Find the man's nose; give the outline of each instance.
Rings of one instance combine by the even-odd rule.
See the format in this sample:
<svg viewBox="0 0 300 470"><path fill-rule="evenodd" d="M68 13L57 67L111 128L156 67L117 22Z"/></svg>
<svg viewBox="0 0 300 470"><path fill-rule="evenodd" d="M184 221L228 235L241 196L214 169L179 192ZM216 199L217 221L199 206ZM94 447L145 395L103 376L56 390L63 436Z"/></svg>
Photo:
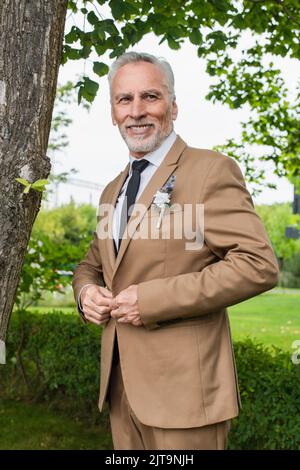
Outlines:
<svg viewBox="0 0 300 470"><path fill-rule="evenodd" d="M135 98L131 103L130 113L130 117L136 120L141 118L145 116L146 114L146 109L145 104L142 99L138 98Z"/></svg>

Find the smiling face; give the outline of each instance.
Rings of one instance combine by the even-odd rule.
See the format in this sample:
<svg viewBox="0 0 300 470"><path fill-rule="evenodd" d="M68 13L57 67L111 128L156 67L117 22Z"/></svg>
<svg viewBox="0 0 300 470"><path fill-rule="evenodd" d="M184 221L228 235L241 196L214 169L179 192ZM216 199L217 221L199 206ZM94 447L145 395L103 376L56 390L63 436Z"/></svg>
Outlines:
<svg viewBox="0 0 300 470"><path fill-rule="evenodd" d="M177 116L177 105L175 99L171 99L166 77L162 70L156 65L146 62L142 62L130 63L125 65L118 70L112 80L111 89L112 119L114 125L118 125L120 132L128 147L132 155L137 158L142 158L145 154L153 151L158 148L165 138L169 135L173 128L173 121Z"/></svg>

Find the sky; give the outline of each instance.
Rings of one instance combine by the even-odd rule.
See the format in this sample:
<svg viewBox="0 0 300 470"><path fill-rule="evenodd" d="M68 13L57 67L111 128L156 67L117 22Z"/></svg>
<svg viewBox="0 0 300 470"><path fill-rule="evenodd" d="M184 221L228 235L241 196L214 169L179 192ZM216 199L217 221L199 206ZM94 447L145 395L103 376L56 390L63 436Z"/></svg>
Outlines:
<svg viewBox="0 0 300 470"><path fill-rule="evenodd" d="M179 113L175 125L175 131L191 146L210 149L214 146L222 144L229 138L238 138L240 134L240 122L246 120L249 115L247 106L240 110L232 110L225 106L208 102L205 98L212 79L205 73L205 61L197 58L196 47L186 41L180 51L170 50L165 43L158 45L159 39L150 33L132 50L148 52L165 58L172 66L175 77L175 89ZM128 150L119 133L118 128L112 125L110 111L109 92L107 78L98 79L100 85L98 94L89 112L75 103L67 108L68 114L74 123L66 130L70 144L64 151L56 155L54 165L55 172L69 171L74 167L77 171L75 178L92 182L104 186L118 174L126 166L128 159ZM276 190L265 189L259 196L254 198L255 204L268 204L293 200L293 187L287 180L278 178L274 175L272 166L266 169L268 181L278 184ZM90 202L97 206L99 191L79 187L68 184L59 185L57 194L50 199L50 205L66 203L72 197L77 203ZM97 79L91 70L92 62L70 61L60 68L58 82L62 84L69 80L75 82L83 71L93 79ZM274 64L280 67L290 89L295 87L299 72L299 64L294 60L279 60ZM110 65L112 61L107 56L98 59Z"/></svg>

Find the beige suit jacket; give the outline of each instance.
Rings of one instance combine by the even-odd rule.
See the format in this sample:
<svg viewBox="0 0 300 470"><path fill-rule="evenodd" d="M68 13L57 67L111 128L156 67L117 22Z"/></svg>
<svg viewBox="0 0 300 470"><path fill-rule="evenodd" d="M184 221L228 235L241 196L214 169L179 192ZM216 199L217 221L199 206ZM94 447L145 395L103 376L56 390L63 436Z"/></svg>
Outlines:
<svg viewBox="0 0 300 470"><path fill-rule="evenodd" d="M78 266L74 275L73 286L76 299L83 285L90 283L105 285L115 295L132 284L138 284L138 302L143 325L138 327L110 320L103 329L101 343L101 380L99 406L101 412L107 393L111 369L114 339L117 334L124 385L129 402L138 419L146 425L167 428L187 428L208 425L235 417L238 413L240 402L236 370L228 317L226 308L263 292L276 285L278 277L278 265L270 242L260 219L256 213L239 167L233 159L213 151L189 148L179 136L137 202L146 206L137 216L131 218L131 236L123 241L116 259L112 238L104 237L103 215L99 214L97 230L86 257ZM186 243L192 241L187 237L171 237L184 216L186 204L204 204L203 247L196 250L186 250ZM173 173L176 177L171 201L175 211L166 213L158 230L160 236L147 239L136 236L143 226L157 227L158 214L153 209L153 196ZM100 197L101 205L116 203L117 197L129 171L129 165L107 186ZM165 231L171 232L170 239L167 235Z"/></svg>

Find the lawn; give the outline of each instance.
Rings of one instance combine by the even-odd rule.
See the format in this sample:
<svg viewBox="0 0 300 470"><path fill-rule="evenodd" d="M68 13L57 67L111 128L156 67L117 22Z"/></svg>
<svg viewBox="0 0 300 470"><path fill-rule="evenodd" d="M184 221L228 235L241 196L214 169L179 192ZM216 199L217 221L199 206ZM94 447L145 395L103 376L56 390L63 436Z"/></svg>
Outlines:
<svg viewBox="0 0 300 470"><path fill-rule="evenodd" d="M292 289L282 289L276 288L269 292L253 298L234 306L230 307L229 312L233 339L236 340L242 339L248 336L257 341L266 344L275 346L293 352L292 345L293 341L300 340L300 290Z"/></svg>
<svg viewBox="0 0 300 470"><path fill-rule="evenodd" d="M45 404L32 404L2 400L0 403L0 450L60 450L64 449L71 450L91 450L112 449L111 438L110 433L101 429L97 426L87 425L71 417L49 410Z"/></svg>

